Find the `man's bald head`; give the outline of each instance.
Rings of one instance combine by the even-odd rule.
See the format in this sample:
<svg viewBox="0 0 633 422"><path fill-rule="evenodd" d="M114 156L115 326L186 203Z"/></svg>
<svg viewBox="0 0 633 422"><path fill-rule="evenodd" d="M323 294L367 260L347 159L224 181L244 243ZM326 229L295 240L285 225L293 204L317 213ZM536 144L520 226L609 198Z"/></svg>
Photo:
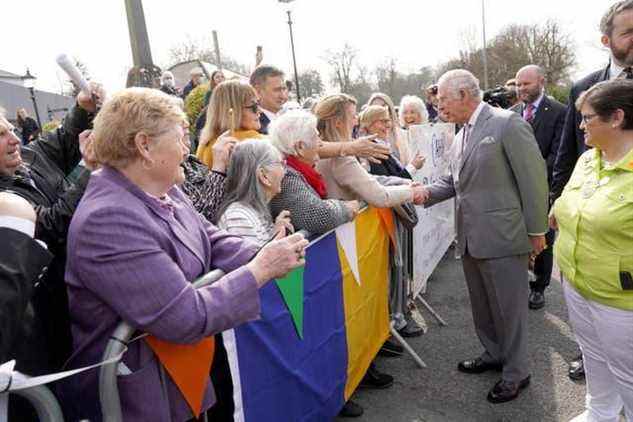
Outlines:
<svg viewBox="0 0 633 422"><path fill-rule="evenodd" d="M533 76L536 77L540 77L545 78L545 73L542 67L539 66L534 64L530 64L525 66L520 69L519 70L516 75L516 79L517 77L518 79L520 74Z"/></svg>
<svg viewBox="0 0 633 422"><path fill-rule="evenodd" d="M521 68L516 75L516 81L518 94L520 100L527 104L532 103L538 99L543 92L545 84L545 71L538 65L531 64Z"/></svg>

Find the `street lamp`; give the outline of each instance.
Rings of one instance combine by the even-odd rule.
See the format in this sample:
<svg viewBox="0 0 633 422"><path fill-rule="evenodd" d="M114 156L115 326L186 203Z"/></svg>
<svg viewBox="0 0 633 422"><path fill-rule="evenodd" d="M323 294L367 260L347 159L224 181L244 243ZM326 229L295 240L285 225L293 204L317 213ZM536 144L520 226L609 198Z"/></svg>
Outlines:
<svg viewBox="0 0 633 422"><path fill-rule="evenodd" d="M30 93L38 125L41 129L42 126L37 105L34 88L34 82L36 77L31 74L27 67L26 74L22 78L23 83L24 87L28 89Z"/></svg>
<svg viewBox="0 0 633 422"><path fill-rule="evenodd" d="M291 11L289 8L287 11L290 37L291 46L293 62L294 69L295 81L297 100L299 102L301 101L300 94L299 80L295 53L294 40L293 35L291 15ZM288 4L295 0L277 0L281 3Z"/></svg>

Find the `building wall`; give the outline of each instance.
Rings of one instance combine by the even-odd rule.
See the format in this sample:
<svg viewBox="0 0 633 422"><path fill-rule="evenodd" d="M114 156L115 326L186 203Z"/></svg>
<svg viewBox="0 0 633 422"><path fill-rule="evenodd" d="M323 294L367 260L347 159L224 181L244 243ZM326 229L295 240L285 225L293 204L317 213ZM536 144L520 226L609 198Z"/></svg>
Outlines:
<svg viewBox="0 0 633 422"><path fill-rule="evenodd" d="M7 116L12 122L16 117L16 112L18 108L25 108L30 116L35 119L35 114L29 90L21 86L0 81L0 106L6 110ZM35 96L42 125L50 120L47 111L47 107L51 109L70 108L75 102L74 98L39 90L35 90ZM59 111L52 114L53 118L60 118L65 115L66 111Z"/></svg>

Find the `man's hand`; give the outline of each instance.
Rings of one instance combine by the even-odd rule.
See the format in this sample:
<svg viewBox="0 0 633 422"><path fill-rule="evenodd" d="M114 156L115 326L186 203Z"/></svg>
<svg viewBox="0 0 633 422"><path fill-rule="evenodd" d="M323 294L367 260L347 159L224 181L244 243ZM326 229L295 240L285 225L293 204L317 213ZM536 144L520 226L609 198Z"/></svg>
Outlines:
<svg viewBox="0 0 633 422"><path fill-rule="evenodd" d="M92 113L96 112L98 108L102 105L106 98L106 92L102 85L94 82L89 82L91 92L90 96L82 91L81 90L77 96L77 104L86 111Z"/></svg>
<svg viewBox="0 0 633 422"><path fill-rule="evenodd" d="M430 193L426 187L415 183L411 185L413 192L413 201L415 205L423 205L430 197Z"/></svg>
<svg viewBox="0 0 633 422"><path fill-rule="evenodd" d="M390 153L390 150L388 146L382 145L372 141L376 138L375 134L370 136L362 137L350 143L351 147L350 154L360 158L364 158L377 163L388 158Z"/></svg>
<svg viewBox="0 0 633 422"><path fill-rule="evenodd" d="M535 255L538 255L547 247L545 235L534 235L536 236L529 235L529 237L532 247L533 251L531 252Z"/></svg>

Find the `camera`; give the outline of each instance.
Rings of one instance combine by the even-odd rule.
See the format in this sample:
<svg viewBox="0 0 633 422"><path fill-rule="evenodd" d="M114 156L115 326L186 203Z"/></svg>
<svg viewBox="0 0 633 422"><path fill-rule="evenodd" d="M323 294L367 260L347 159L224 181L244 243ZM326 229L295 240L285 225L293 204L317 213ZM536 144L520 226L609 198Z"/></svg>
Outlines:
<svg viewBox="0 0 633 422"><path fill-rule="evenodd" d="M483 101L495 107L506 109L512 106L512 100L513 94L509 90L502 86L498 86L498 87L485 91L483 95Z"/></svg>

